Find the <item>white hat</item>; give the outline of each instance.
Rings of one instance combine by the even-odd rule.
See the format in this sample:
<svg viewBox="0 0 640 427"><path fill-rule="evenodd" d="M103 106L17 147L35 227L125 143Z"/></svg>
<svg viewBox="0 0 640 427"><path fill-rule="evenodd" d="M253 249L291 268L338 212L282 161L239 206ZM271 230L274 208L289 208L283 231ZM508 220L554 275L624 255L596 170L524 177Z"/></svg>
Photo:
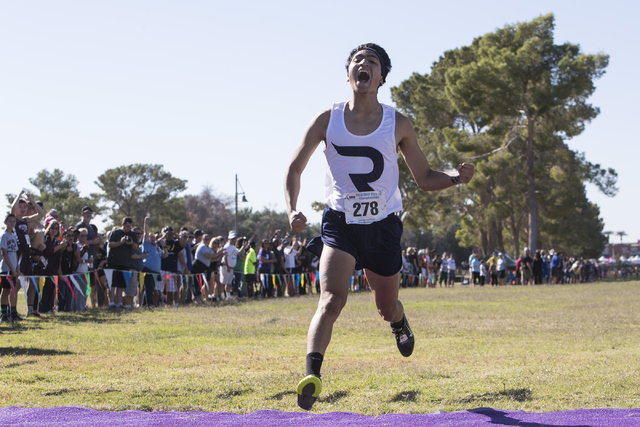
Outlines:
<svg viewBox="0 0 640 427"><path fill-rule="evenodd" d="M233 230L231 230L228 235L228 239L232 239L237 238L237 235L235 231Z"/></svg>

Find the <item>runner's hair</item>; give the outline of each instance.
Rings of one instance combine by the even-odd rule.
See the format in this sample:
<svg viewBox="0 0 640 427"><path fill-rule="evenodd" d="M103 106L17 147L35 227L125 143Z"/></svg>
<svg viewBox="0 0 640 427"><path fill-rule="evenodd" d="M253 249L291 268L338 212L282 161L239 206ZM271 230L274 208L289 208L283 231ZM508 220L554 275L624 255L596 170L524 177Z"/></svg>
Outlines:
<svg viewBox="0 0 640 427"><path fill-rule="evenodd" d="M348 58L346 62L347 71L354 55L358 52L362 50L369 50L375 53L378 57L381 63L381 71L383 79L383 83L381 85L386 81L386 77L391 70L392 67L390 59L385 50L380 46L376 44L372 43L367 43L358 46L351 51Z"/></svg>

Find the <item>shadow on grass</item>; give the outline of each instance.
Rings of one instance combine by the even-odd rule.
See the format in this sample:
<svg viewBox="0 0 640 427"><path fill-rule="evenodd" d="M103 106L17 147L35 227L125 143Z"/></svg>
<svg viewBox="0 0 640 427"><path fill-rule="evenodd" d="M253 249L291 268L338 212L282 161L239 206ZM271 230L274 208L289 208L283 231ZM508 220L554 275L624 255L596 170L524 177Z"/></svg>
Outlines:
<svg viewBox="0 0 640 427"><path fill-rule="evenodd" d="M56 391L46 392L42 394L45 396L59 396L63 395L67 393L74 393L78 391L79 390L74 389L70 389L64 388L63 389L55 390Z"/></svg>
<svg viewBox="0 0 640 427"><path fill-rule="evenodd" d="M490 418L492 424L509 426L530 427L552 427L553 425L547 423L543 424L532 422L526 422L512 418L505 412L504 412L490 408L476 408L478 409L469 410L468 412L485 415ZM568 427L590 427L587 425L572 425L570 426L563 424Z"/></svg>
<svg viewBox="0 0 640 427"><path fill-rule="evenodd" d="M293 395L293 396L297 396L297 392L290 390L292 391L287 391L278 393L267 398L266 400L283 400L285 397Z"/></svg>
<svg viewBox="0 0 640 427"><path fill-rule="evenodd" d="M55 317L50 318L60 323L73 324L93 323L98 324L121 323L125 322L124 317L134 312L133 310L115 309L90 309L89 311L83 312L58 313Z"/></svg>
<svg viewBox="0 0 640 427"><path fill-rule="evenodd" d="M218 394L216 397L219 399L230 399L236 396L240 396L251 392L254 390L248 389L243 389L241 390L238 389L234 390L230 390L224 393Z"/></svg>
<svg viewBox="0 0 640 427"><path fill-rule="evenodd" d="M346 397L349 393L345 391L337 391L329 395L324 398L319 398L318 401L321 402L325 402L331 404L337 403L337 402Z"/></svg>
<svg viewBox="0 0 640 427"><path fill-rule="evenodd" d="M390 399L390 403L396 403L401 402L399 403L408 402L416 402L417 400L417 396L421 393L418 391L414 390L411 390L407 391L402 391L398 393L393 397Z"/></svg>
<svg viewBox="0 0 640 427"><path fill-rule="evenodd" d="M77 393L81 392L99 394L103 395L107 393L121 393L122 391L118 389L102 389L98 391L92 390L88 388L62 388L50 391L43 393L43 396L60 396L69 393Z"/></svg>
<svg viewBox="0 0 640 427"><path fill-rule="evenodd" d="M337 391L325 397L318 398L318 402L322 402L332 404L336 403L340 400L346 397L349 393L345 391ZM269 400L282 400L289 396L297 396L297 393L294 391L284 391L271 396L266 399Z"/></svg>
<svg viewBox="0 0 640 427"><path fill-rule="evenodd" d="M5 369L9 369L26 365L34 364L38 362L34 360L29 360L23 362L8 364L10 365L5 366ZM0 353L1 355L1 350Z"/></svg>
<svg viewBox="0 0 640 427"><path fill-rule="evenodd" d="M523 402L532 400L532 389L521 388L519 389L506 389L502 391L485 393L477 395L471 395L459 400L460 403L485 402L494 402L506 398L513 401Z"/></svg>
<svg viewBox="0 0 640 427"><path fill-rule="evenodd" d="M9 323L4 323L0 324L0 335L7 335L20 334L28 331L39 330L43 329L39 321L34 322L30 321L23 322Z"/></svg>
<svg viewBox="0 0 640 427"><path fill-rule="evenodd" d="M0 356L49 356L68 355L72 355L76 353L64 350L43 349L39 348L19 347L0 347Z"/></svg>

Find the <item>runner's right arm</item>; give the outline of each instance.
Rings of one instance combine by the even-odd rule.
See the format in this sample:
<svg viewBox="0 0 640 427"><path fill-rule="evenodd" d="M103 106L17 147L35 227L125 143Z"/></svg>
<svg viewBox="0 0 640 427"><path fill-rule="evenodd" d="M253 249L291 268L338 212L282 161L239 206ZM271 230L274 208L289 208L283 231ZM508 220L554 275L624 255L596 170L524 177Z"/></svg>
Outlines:
<svg viewBox="0 0 640 427"><path fill-rule="evenodd" d="M329 121L331 110L325 110L314 117L314 118L306 129L304 137L295 150L287 170L285 182L285 197L290 225L294 232L300 232L305 228L307 219L302 213L297 210L297 201L300 189L300 182L302 173L311 157L320 143L326 139L326 133Z"/></svg>

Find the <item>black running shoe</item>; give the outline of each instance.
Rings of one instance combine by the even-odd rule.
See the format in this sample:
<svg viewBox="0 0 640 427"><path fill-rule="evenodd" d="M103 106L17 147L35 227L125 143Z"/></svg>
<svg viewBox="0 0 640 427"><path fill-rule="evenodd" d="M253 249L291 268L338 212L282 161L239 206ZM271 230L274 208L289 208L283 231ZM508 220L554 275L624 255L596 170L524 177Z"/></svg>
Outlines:
<svg viewBox="0 0 640 427"><path fill-rule="evenodd" d="M322 382L320 378L314 375L309 375L301 380L297 387L298 401L299 407L305 410L310 410L315 402L321 391L322 387Z"/></svg>
<svg viewBox="0 0 640 427"><path fill-rule="evenodd" d="M402 321L403 323L401 327L397 328L392 327L392 331L395 335L397 346L400 352L404 357L408 357L412 354L414 347L415 342L413 333L407 321L405 316Z"/></svg>
<svg viewBox="0 0 640 427"><path fill-rule="evenodd" d="M12 322L20 322L25 320L19 315L15 315L17 316L12 316L11 319Z"/></svg>

